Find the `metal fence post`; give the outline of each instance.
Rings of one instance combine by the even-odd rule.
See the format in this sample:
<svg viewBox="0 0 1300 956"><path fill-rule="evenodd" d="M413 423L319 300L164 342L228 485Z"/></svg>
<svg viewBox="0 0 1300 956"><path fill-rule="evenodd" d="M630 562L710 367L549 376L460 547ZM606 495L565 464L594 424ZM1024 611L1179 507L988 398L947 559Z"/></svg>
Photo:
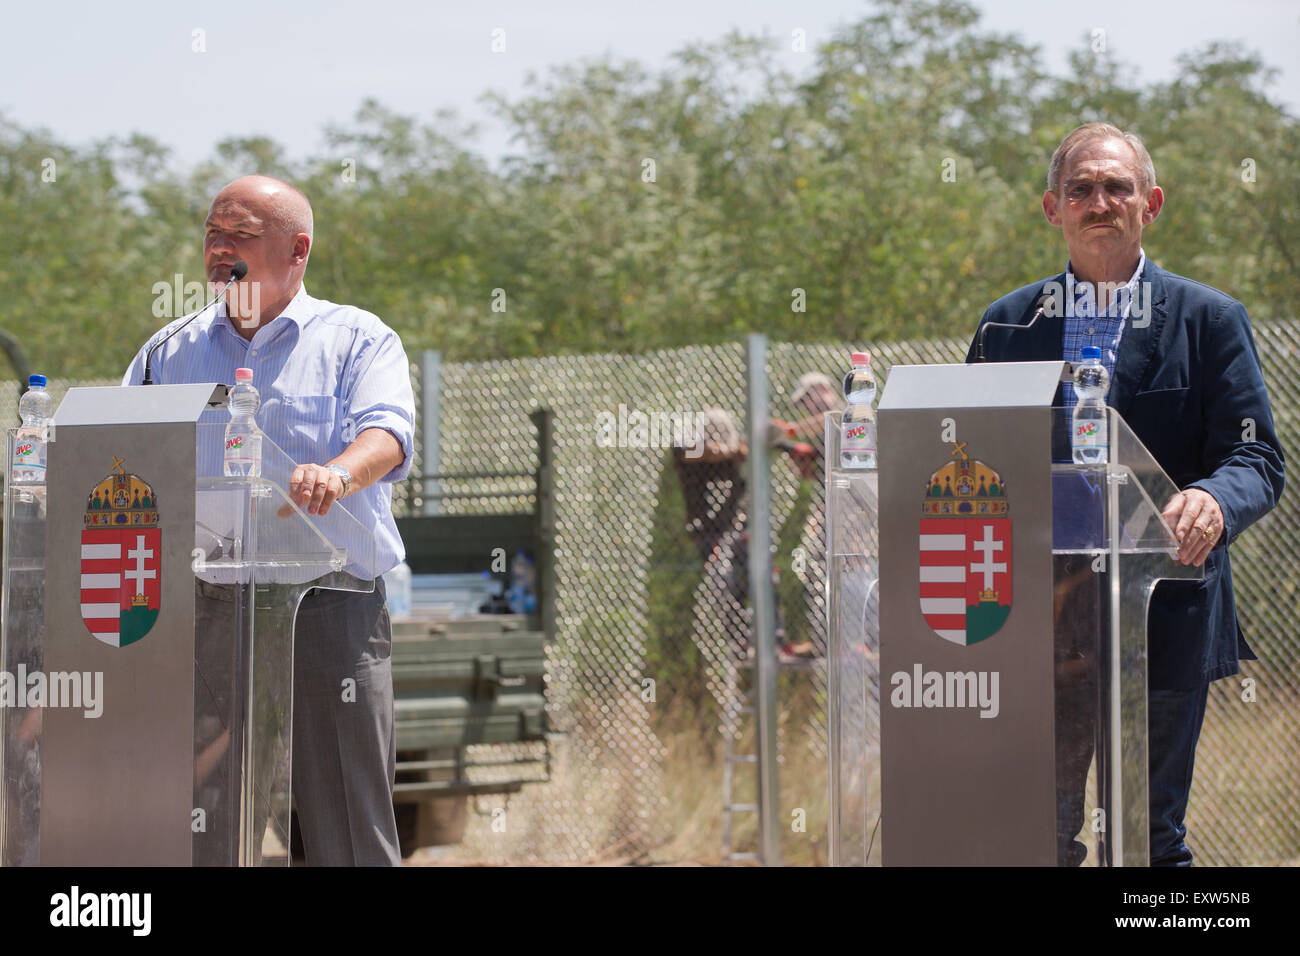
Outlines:
<svg viewBox="0 0 1300 956"><path fill-rule="evenodd" d="M442 364L440 350L425 350L421 357L421 409L422 445L421 472L425 475L436 475L440 470L441 396L441 380ZM426 478L423 483L423 513L428 515L441 513L440 482L434 478Z"/></svg>
<svg viewBox="0 0 1300 956"><path fill-rule="evenodd" d="M537 430L538 444L538 463L535 488L537 497L538 537L542 545L540 553L536 556L537 584L543 628L548 641L554 640L556 632L556 585L554 561L556 503L555 498L554 437L554 412L549 408L537 408L529 415Z"/></svg>
<svg viewBox="0 0 1300 956"><path fill-rule="evenodd" d="M777 664L775 642L775 591L773 584L771 537L771 494L768 435L769 386L766 367L767 343L765 334L751 334L746 337L746 390L747 394L749 519L749 577L754 639L756 691L755 695L760 857L765 866L781 866L777 746Z"/></svg>

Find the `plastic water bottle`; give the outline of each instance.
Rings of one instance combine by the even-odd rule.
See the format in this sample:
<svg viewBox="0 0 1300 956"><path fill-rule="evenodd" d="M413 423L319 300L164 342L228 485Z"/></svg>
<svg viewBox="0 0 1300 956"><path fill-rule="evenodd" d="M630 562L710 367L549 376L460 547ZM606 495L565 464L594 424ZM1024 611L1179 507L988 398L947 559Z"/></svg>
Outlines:
<svg viewBox="0 0 1300 956"><path fill-rule="evenodd" d="M20 398L18 407L21 425L17 432L12 463L12 480L15 485L42 486L46 483L46 456L50 422L53 412L53 400L46 390L47 379L44 375L34 374L29 377L29 388Z"/></svg>
<svg viewBox="0 0 1300 956"><path fill-rule="evenodd" d="M387 599L387 604L391 621L408 620L412 613L412 573L409 565L403 562L383 574Z"/></svg>
<svg viewBox="0 0 1300 956"><path fill-rule="evenodd" d="M511 585L507 592L507 597L512 613L519 614L531 613L536 610L537 605L535 589L536 579L536 572L534 563L527 553L521 549L515 555L511 563Z"/></svg>
<svg viewBox="0 0 1300 956"><path fill-rule="evenodd" d="M1109 380L1108 373L1100 361L1101 351L1098 347L1083 347L1083 362L1075 366L1074 385L1078 398L1073 414L1072 427L1072 443L1073 461L1077 464L1102 464L1108 462L1108 421L1105 401Z"/></svg>
<svg viewBox="0 0 1300 956"><path fill-rule="evenodd" d="M875 424L872 413L872 406L877 390L877 383L871 368L869 353L856 352L851 355L851 370L845 375L843 388L847 402L841 421L840 466L846 469L874 469L877 465Z"/></svg>
<svg viewBox="0 0 1300 956"><path fill-rule="evenodd" d="M225 433L224 460L224 472L226 476L257 477L261 475L261 433L255 421L255 415L260 405L260 396L252 383L253 373L251 369L241 368L236 370L236 384L229 394L229 407L231 418Z"/></svg>

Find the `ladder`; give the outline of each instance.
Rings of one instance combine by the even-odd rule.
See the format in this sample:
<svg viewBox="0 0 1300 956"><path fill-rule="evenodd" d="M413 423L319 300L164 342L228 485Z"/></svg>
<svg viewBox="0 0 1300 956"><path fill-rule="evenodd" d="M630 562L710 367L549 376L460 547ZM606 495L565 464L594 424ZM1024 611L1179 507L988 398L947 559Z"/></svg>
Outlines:
<svg viewBox="0 0 1300 956"><path fill-rule="evenodd" d="M755 664L752 659L738 659L730 658L727 665L726 678L726 693L722 725L724 748L722 811L722 865L745 862L761 862L758 852L733 852L733 815L740 813L758 814L757 791L757 773L758 755L754 753L737 753L736 746L744 721L755 713L752 697L752 681L742 679L742 672L751 675ZM735 803L735 776L737 767L748 765L754 769L755 802ZM752 739L756 744L756 735L752 735Z"/></svg>

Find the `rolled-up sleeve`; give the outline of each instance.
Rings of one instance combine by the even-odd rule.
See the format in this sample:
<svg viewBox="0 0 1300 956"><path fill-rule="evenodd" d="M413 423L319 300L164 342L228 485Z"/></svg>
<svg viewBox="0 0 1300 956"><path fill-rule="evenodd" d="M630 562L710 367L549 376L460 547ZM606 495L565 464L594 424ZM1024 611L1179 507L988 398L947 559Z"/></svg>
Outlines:
<svg viewBox="0 0 1300 956"><path fill-rule="evenodd" d="M404 455L402 463L381 478L382 482L395 482L406 478L411 470L414 446L414 400L408 360L399 336L385 325L373 334L362 337L352 358L343 391L354 433L358 435L369 428L381 428L390 432L400 443Z"/></svg>

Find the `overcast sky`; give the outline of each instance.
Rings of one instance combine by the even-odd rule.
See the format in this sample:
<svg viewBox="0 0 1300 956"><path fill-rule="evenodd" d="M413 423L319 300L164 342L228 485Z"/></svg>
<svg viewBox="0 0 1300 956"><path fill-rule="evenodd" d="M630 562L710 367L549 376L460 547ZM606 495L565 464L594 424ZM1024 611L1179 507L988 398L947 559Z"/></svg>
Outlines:
<svg viewBox="0 0 1300 956"><path fill-rule="evenodd" d="M733 27L782 39L780 55L793 70L805 69L812 57L789 51L791 30L804 29L810 50L839 24L857 19L871 8L853 0L639 0L536 0L525 2L414 0L233 0L225 5L174 0L128 0L118 3L76 1L70 4L9 4L0 33L0 113L25 127L46 127L64 141L79 145L108 136L142 131L174 148L173 160L187 165L210 155L210 143L231 135L267 135L284 145L293 160L322 148L322 126L349 121L364 98L373 97L392 110L427 117L446 106L485 126L474 148L494 160L509 148L503 131L489 122L477 99L488 89L518 97L528 72L607 53L659 67L688 41L717 39ZM1270 94L1300 115L1300 0L995 0L975 0L985 29L1016 33L1041 48L1047 68L1061 73L1069 50L1080 48L1094 29L1105 30L1108 51L1147 83L1172 77L1177 56L1216 40L1239 40L1282 72ZM492 52L493 30L504 30L505 52ZM195 30L201 30L205 52L194 52Z"/></svg>

